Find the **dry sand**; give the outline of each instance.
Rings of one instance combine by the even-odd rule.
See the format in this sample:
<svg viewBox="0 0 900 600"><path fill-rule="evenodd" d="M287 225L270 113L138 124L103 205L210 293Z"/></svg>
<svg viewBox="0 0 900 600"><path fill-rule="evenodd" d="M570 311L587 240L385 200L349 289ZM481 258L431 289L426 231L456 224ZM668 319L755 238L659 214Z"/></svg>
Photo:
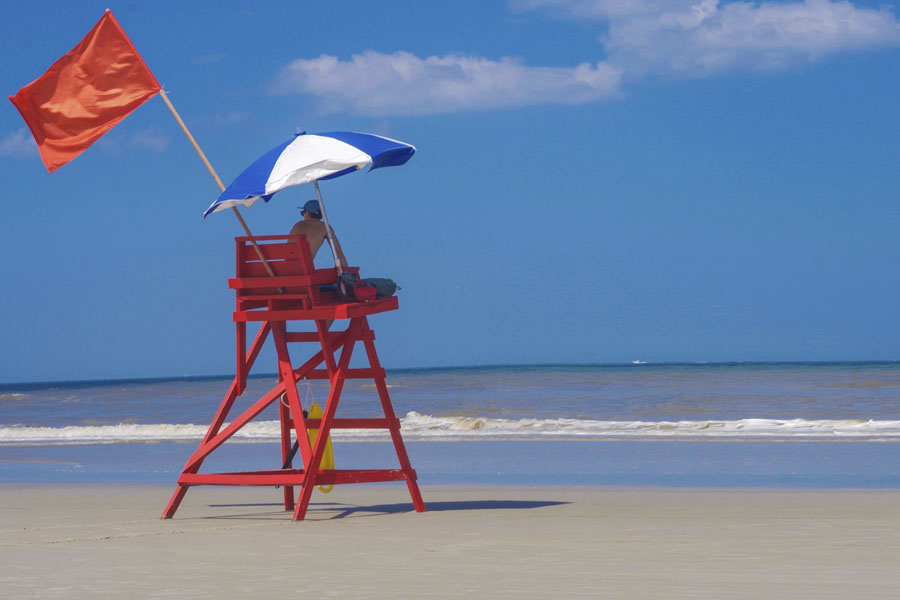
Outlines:
<svg viewBox="0 0 900 600"><path fill-rule="evenodd" d="M424 486L422 491L430 512L415 514L403 484L342 486L327 496L316 491L306 522L292 522L279 505L280 492L269 488L193 488L173 520L158 520L173 486L0 486L0 596L4 598L279 598L287 597L326 598L767 598L900 598L900 491L772 491Z"/></svg>

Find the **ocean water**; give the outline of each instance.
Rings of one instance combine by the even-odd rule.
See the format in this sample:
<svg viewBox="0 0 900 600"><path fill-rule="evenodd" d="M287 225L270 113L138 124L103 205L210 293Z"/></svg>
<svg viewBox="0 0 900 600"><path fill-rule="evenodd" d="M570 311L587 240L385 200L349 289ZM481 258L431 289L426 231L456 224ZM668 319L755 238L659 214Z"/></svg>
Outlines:
<svg viewBox="0 0 900 600"><path fill-rule="evenodd" d="M415 468L424 482L560 483L622 485L900 487L900 362L858 363L768 363L509 366L388 371L388 387ZM231 381L228 377L41 383L0 385L0 481L96 480L173 481L205 431ZM230 469L269 468L279 459L277 409L272 406L208 459ZM379 458L381 467L392 467L392 448L383 431L344 430L333 432L339 466L352 466ZM346 384L337 416L380 416L380 407L372 381L351 381ZM232 412L234 417L274 385L275 375L252 378ZM327 381L300 382L301 399L324 403L328 390Z"/></svg>

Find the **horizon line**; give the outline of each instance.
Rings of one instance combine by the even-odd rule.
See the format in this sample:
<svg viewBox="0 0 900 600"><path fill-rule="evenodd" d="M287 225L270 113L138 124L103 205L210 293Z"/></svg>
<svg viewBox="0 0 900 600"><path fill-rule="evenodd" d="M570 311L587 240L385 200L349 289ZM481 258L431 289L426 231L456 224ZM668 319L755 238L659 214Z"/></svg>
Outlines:
<svg viewBox="0 0 900 600"><path fill-rule="evenodd" d="M584 368L641 368L664 367L716 367L739 366L825 366L848 365L900 365L900 359L878 359L874 360L784 360L712 361L641 361L598 363L499 363L468 365L385 368L388 374L406 374L445 371L454 371L535 369ZM74 385L87 387L106 384L137 383L149 383L169 381L201 381L230 380L234 378L234 374L157 376L151 377L126 377L103 379L89 379L0 382L0 391L24 387L35 389L57 385ZM256 379L278 377L276 372L247 375L249 379Z"/></svg>

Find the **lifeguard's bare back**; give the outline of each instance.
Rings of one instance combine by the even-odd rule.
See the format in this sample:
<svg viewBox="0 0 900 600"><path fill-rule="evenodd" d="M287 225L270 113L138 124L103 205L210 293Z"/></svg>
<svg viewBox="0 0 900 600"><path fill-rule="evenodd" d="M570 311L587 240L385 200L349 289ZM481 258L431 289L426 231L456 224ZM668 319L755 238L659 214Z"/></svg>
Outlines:
<svg viewBox="0 0 900 600"><path fill-rule="evenodd" d="M310 253L314 259L318 251L326 239L326 227L321 218L318 202L313 199L304 205L302 214L304 219L296 223L290 231L290 235L305 235L310 248ZM332 230L332 238L335 244L335 249L342 266L346 267L347 263L339 243L333 229Z"/></svg>

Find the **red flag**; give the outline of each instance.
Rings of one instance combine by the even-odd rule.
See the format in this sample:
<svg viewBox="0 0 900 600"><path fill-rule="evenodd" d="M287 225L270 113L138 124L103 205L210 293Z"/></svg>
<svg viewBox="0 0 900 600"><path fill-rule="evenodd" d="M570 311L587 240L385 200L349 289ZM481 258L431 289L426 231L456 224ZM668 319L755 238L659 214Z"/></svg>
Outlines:
<svg viewBox="0 0 900 600"><path fill-rule="evenodd" d="M132 44L111 12L107 10L101 19L80 43L57 61L38 79L24 87L14 96L9 97L24 118L36 141L44 164L51 173L77 156L139 106L160 91L161 87Z"/></svg>

